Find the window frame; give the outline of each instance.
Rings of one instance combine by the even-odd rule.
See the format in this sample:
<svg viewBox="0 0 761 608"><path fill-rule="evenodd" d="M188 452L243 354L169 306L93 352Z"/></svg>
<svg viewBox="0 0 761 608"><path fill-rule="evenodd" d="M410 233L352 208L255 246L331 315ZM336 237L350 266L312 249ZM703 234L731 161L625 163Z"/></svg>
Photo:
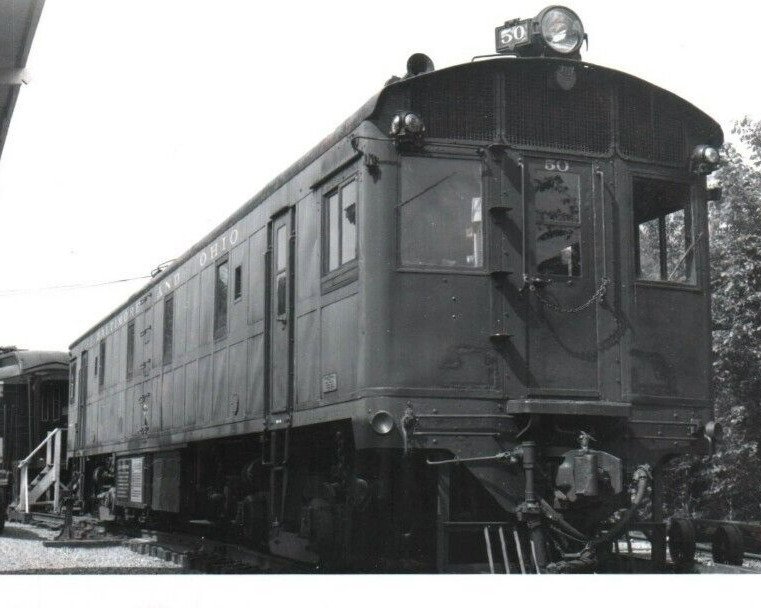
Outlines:
<svg viewBox="0 0 761 608"><path fill-rule="evenodd" d="M76 356L70 359L69 366L69 393L68 402L70 406L76 403L77 391L77 383L78 361Z"/></svg>
<svg viewBox="0 0 761 608"><path fill-rule="evenodd" d="M164 303L162 325L162 365L166 366L171 364L173 360L174 347L174 327L175 323L174 306L174 293L171 293L164 298ZM171 325L167 324L168 315L167 310L171 310Z"/></svg>
<svg viewBox="0 0 761 608"><path fill-rule="evenodd" d="M215 262L213 301L213 313L212 318L213 328L213 340L216 341L226 338L228 334L230 298L231 294L230 285L230 260L227 254ZM218 293L220 267L227 264L228 274L226 288L226 295L224 305L224 324L220 325L218 321L220 317L218 305L220 301Z"/></svg>
<svg viewBox="0 0 761 608"><path fill-rule="evenodd" d="M126 329L126 342L125 367L125 380L128 381L133 379L134 375L135 349L135 321L133 320L128 322Z"/></svg>
<svg viewBox="0 0 761 608"><path fill-rule="evenodd" d="M102 389L105 385L105 373L106 351L106 342L107 338L101 338L99 345L99 353L97 358L96 356L97 364L98 384L98 389Z"/></svg>
<svg viewBox="0 0 761 608"><path fill-rule="evenodd" d="M397 180L397 199L395 205L395 236L396 242L395 251L396 268L397 272L432 274L463 275L474 275L483 276L489 274L490 258L490 233L487 220L489 211L487 203L490 199L490 181L487 177L487 169L484 165L484 159L477 155L459 154L447 154L438 152L430 154L404 154L399 156L399 168ZM401 212L404 205L401 201L402 183L402 175L401 164L406 159L423 159L458 160L479 163L481 174L481 182L482 246L482 265L477 267L469 267L461 266L449 267L438 265L405 265L402 260L402 241L401 237L402 221Z"/></svg>
<svg viewBox="0 0 761 608"><path fill-rule="evenodd" d="M703 290L703 268L707 262L704 260L696 241L700 234L698 223L701 219L697 212L696 193L693 181L686 179L680 174L666 174L659 172L636 171L630 173L629 190L631 205L631 219L629 223L631 232L632 274L635 285L699 292ZM689 281L645 278L639 276L641 263L639 226L642 224L636 220L635 211L635 184L636 180L648 180L669 183L674 186L684 188L686 196L685 204L667 213L662 213L650 219L658 219L659 231L659 246L658 253L659 267L662 273L663 262L661 258L666 255L667 251L663 249L666 239L662 229L667 215L685 209L685 221L689 216L689 226L690 244L693 248L687 260L691 259L693 280ZM707 233L700 236L701 240L708 237Z"/></svg>
<svg viewBox="0 0 761 608"><path fill-rule="evenodd" d="M335 181L331 181L322 192L321 205L322 218L321 227L322 238L321 257L321 273L323 278L333 277L347 272L358 265L360 253L359 209L360 205L360 181L356 171ZM354 257L341 264L343 240L343 221L338 222L337 244L338 248L338 265L330 270L330 247L331 243L330 216L330 199L334 194L338 194L338 207L341 219L343 212L343 191L354 181L356 198L355 203L355 219L354 224L356 232L354 251Z"/></svg>
<svg viewBox="0 0 761 608"><path fill-rule="evenodd" d="M531 204L526 203L526 211L529 215L530 221L529 237L530 241L530 266L533 272L540 277L548 277L555 281L577 281L589 278L589 265L594 268L594 259L587 260L585 254L585 237L589 237L583 216L585 212L584 199L584 180L587 176L588 166L582 161L568 160L568 156L563 158L570 167L565 171L553 170L540 166L526 165L526 179L530 181L536 177L538 172L557 175L562 177L573 176L575 181L577 201L578 207L575 220L540 219L541 211L537 204L538 193L532 190L530 197ZM574 244L578 246L578 274L570 274L550 272L540 269L540 255L539 238L543 234L542 230L547 228L568 229L578 232L578 240ZM593 198L593 187L590 185L588 195ZM527 183L528 188L533 188L533 184ZM576 169L577 163L582 169Z"/></svg>
<svg viewBox="0 0 761 608"><path fill-rule="evenodd" d="M236 303L242 300L243 296L243 266L242 262L234 266L233 275L233 303Z"/></svg>

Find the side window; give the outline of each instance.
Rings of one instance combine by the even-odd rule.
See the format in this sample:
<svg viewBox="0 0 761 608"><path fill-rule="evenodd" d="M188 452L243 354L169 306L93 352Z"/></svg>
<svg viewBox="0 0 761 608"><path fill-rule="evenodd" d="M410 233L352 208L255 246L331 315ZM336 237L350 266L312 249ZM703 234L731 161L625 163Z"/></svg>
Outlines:
<svg viewBox="0 0 761 608"><path fill-rule="evenodd" d="M690 202L690 190L688 184L671 182L646 178L635 178L633 182L633 196L637 278L645 280L690 284L695 284L695 273L694 246L697 241L693 239L692 216Z"/></svg>
<svg viewBox="0 0 761 608"><path fill-rule="evenodd" d="M482 187L481 161L472 160L411 157L403 157L401 168L401 198L399 208L400 259L403 266L412 267L429 267L459 269L483 268Z"/></svg>
<svg viewBox="0 0 761 608"><path fill-rule="evenodd" d="M77 362L75 358L70 361L69 380L69 403L71 404L75 403L76 399L76 390L77 368Z"/></svg>
<svg viewBox="0 0 761 608"><path fill-rule="evenodd" d="M234 301L240 300L242 296L242 265L236 265L234 272L234 293L233 297Z"/></svg>
<svg viewBox="0 0 761 608"><path fill-rule="evenodd" d="M84 405L87 400L88 368L88 350L83 350L80 356L80 366L78 386L77 393L78 391L78 401L79 405Z"/></svg>
<svg viewBox="0 0 761 608"><path fill-rule="evenodd" d="M106 360L106 340L105 338L100 341L99 350L99 356L96 360L96 366L98 366L98 387L104 387Z"/></svg>
<svg viewBox="0 0 761 608"><path fill-rule="evenodd" d="M227 259L217 264L216 269L215 281L214 308L214 338L217 339L225 336L227 332L228 295L229 277L229 264Z"/></svg>
<svg viewBox="0 0 761 608"><path fill-rule="evenodd" d="M357 182L355 177L327 194L324 200L323 209L324 225L323 223L324 241L323 268L324 275L331 272L356 259L357 255Z"/></svg>
<svg viewBox="0 0 761 608"><path fill-rule="evenodd" d="M276 237L276 247L275 251L276 263L276 313L278 317L284 318L287 313L287 275L288 253L287 230L285 225L281 225L277 228Z"/></svg>
<svg viewBox="0 0 761 608"><path fill-rule="evenodd" d="M128 380L132 379L134 371L135 343L135 327L134 320L127 325L127 341L126 364L126 379Z"/></svg>
<svg viewBox="0 0 761 608"><path fill-rule="evenodd" d="M164 365L171 363L173 355L173 333L174 327L173 294L164 299L163 336L162 349L162 361Z"/></svg>

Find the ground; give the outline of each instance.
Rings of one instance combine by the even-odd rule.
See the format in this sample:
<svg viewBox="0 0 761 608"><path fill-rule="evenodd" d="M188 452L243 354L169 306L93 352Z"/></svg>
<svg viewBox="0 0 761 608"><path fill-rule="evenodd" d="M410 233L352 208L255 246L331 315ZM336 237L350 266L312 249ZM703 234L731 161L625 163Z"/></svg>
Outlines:
<svg viewBox="0 0 761 608"><path fill-rule="evenodd" d="M122 546L94 548L73 547L63 548L43 547L43 541L52 540L57 536L58 532L26 524L7 522L5 530L0 536L0 573L37 573L42 574L65 573L88 574L113 574L124 573L137 574L160 573L175 574L185 572L180 566L156 557L138 554Z"/></svg>

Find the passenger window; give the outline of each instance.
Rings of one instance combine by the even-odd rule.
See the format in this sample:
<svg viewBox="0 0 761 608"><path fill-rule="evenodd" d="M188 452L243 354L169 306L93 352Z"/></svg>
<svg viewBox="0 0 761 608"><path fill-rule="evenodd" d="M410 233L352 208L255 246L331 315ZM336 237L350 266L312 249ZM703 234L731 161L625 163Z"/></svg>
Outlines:
<svg viewBox="0 0 761 608"><path fill-rule="evenodd" d="M234 275L234 300L237 301L242 297L242 265L235 266Z"/></svg>
<svg viewBox="0 0 761 608"><path fill-rule="evenodd" d="M399 209L400 233L400 257L402 265L410 267L430 267L458 269L482 268L483 264L482 192L481 162L477 161L454 159L403 157L401 169L401 201Z"/></svg>
<svg viewBox="0 0 761 608"><path fill-rule="evenodd" d="M580 204L580 178L578 174L543 170L534 170L531 174L530 182L533 196L536 246L536 265L538 274L572 277L582 276Z"/></svg>
<svg viewBox="0 0 761 608"><path fill-rule="evenodd" d="M328 273L356 259L357 255L357 185L356 178L352 180L328 194L325 199L324 208L325 219L324 223L325 239L324 272Z"/></svg>
<svg viewBox="0 0 761 608"><path fill-rule="evenodd" d="M126 379L128 380L132 379L134 371L135 345L135 327L134 320L127 325L127 342L126 365Z"/></svg>
<svg viewBox="0 0 761 608"><path fill-rule="evenodd" d="M173 294L165 298L164 305L163 332L162 350L163 348L162 361L164 365L171 364L173 356L173 341L174 317Z"/></svg>
<svg viewBox="0 0 761 608"><path fill-rule="evenodd" d="M633 184L633 195L637 278L645 280L695 284L694 247L697 241L693 240L689 185L646 178L635 178Z"/></svg>
<svg viewBox="0 0 761 608"><path fill-rule="evenodd" d="M96 367L99 364L98 373L98 386L103 388L105 379L106 351L106 340L102 339L100 343L99 350L99 362L98 364L98 359L96 356Z"/></svg>
<svg viewBox="0 0 761 608"><path fill-rule="evenodd" d="M77 363L75 358L70 361L69 386L69 403L71 404L75 403L76 397L76 390L77 368Z"/></svg>
<svg viewBox="0 0 761 608"><path fill-rule="evenodd" d="M226 260L218 264L216 268L214 305L214 339L226 336L227 331L228 290L229 280L229 266Z"/></svg>

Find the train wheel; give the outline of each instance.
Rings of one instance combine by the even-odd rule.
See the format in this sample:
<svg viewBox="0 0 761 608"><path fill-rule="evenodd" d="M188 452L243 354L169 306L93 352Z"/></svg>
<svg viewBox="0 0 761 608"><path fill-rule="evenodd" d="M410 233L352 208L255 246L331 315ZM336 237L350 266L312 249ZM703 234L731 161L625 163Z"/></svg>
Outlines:
<svg viewBox="0 0 761 608"><path fill-rule="evenodd" d="M713 557L715 562L733 565L742 565L744 556L744 551L742 534L739 529L735 526L727 524L723 524L716 529L712 538L712 549Z"/></svg>
<svg viewBox="0 0 761 608"><path fill-rule="evenodd" d="M693 565L696 550L695 535L695 530L693 525L690 521L681 519L673 519L669 525L668 534L668 545L671 558L677 568L682 569Z"/></svg>

